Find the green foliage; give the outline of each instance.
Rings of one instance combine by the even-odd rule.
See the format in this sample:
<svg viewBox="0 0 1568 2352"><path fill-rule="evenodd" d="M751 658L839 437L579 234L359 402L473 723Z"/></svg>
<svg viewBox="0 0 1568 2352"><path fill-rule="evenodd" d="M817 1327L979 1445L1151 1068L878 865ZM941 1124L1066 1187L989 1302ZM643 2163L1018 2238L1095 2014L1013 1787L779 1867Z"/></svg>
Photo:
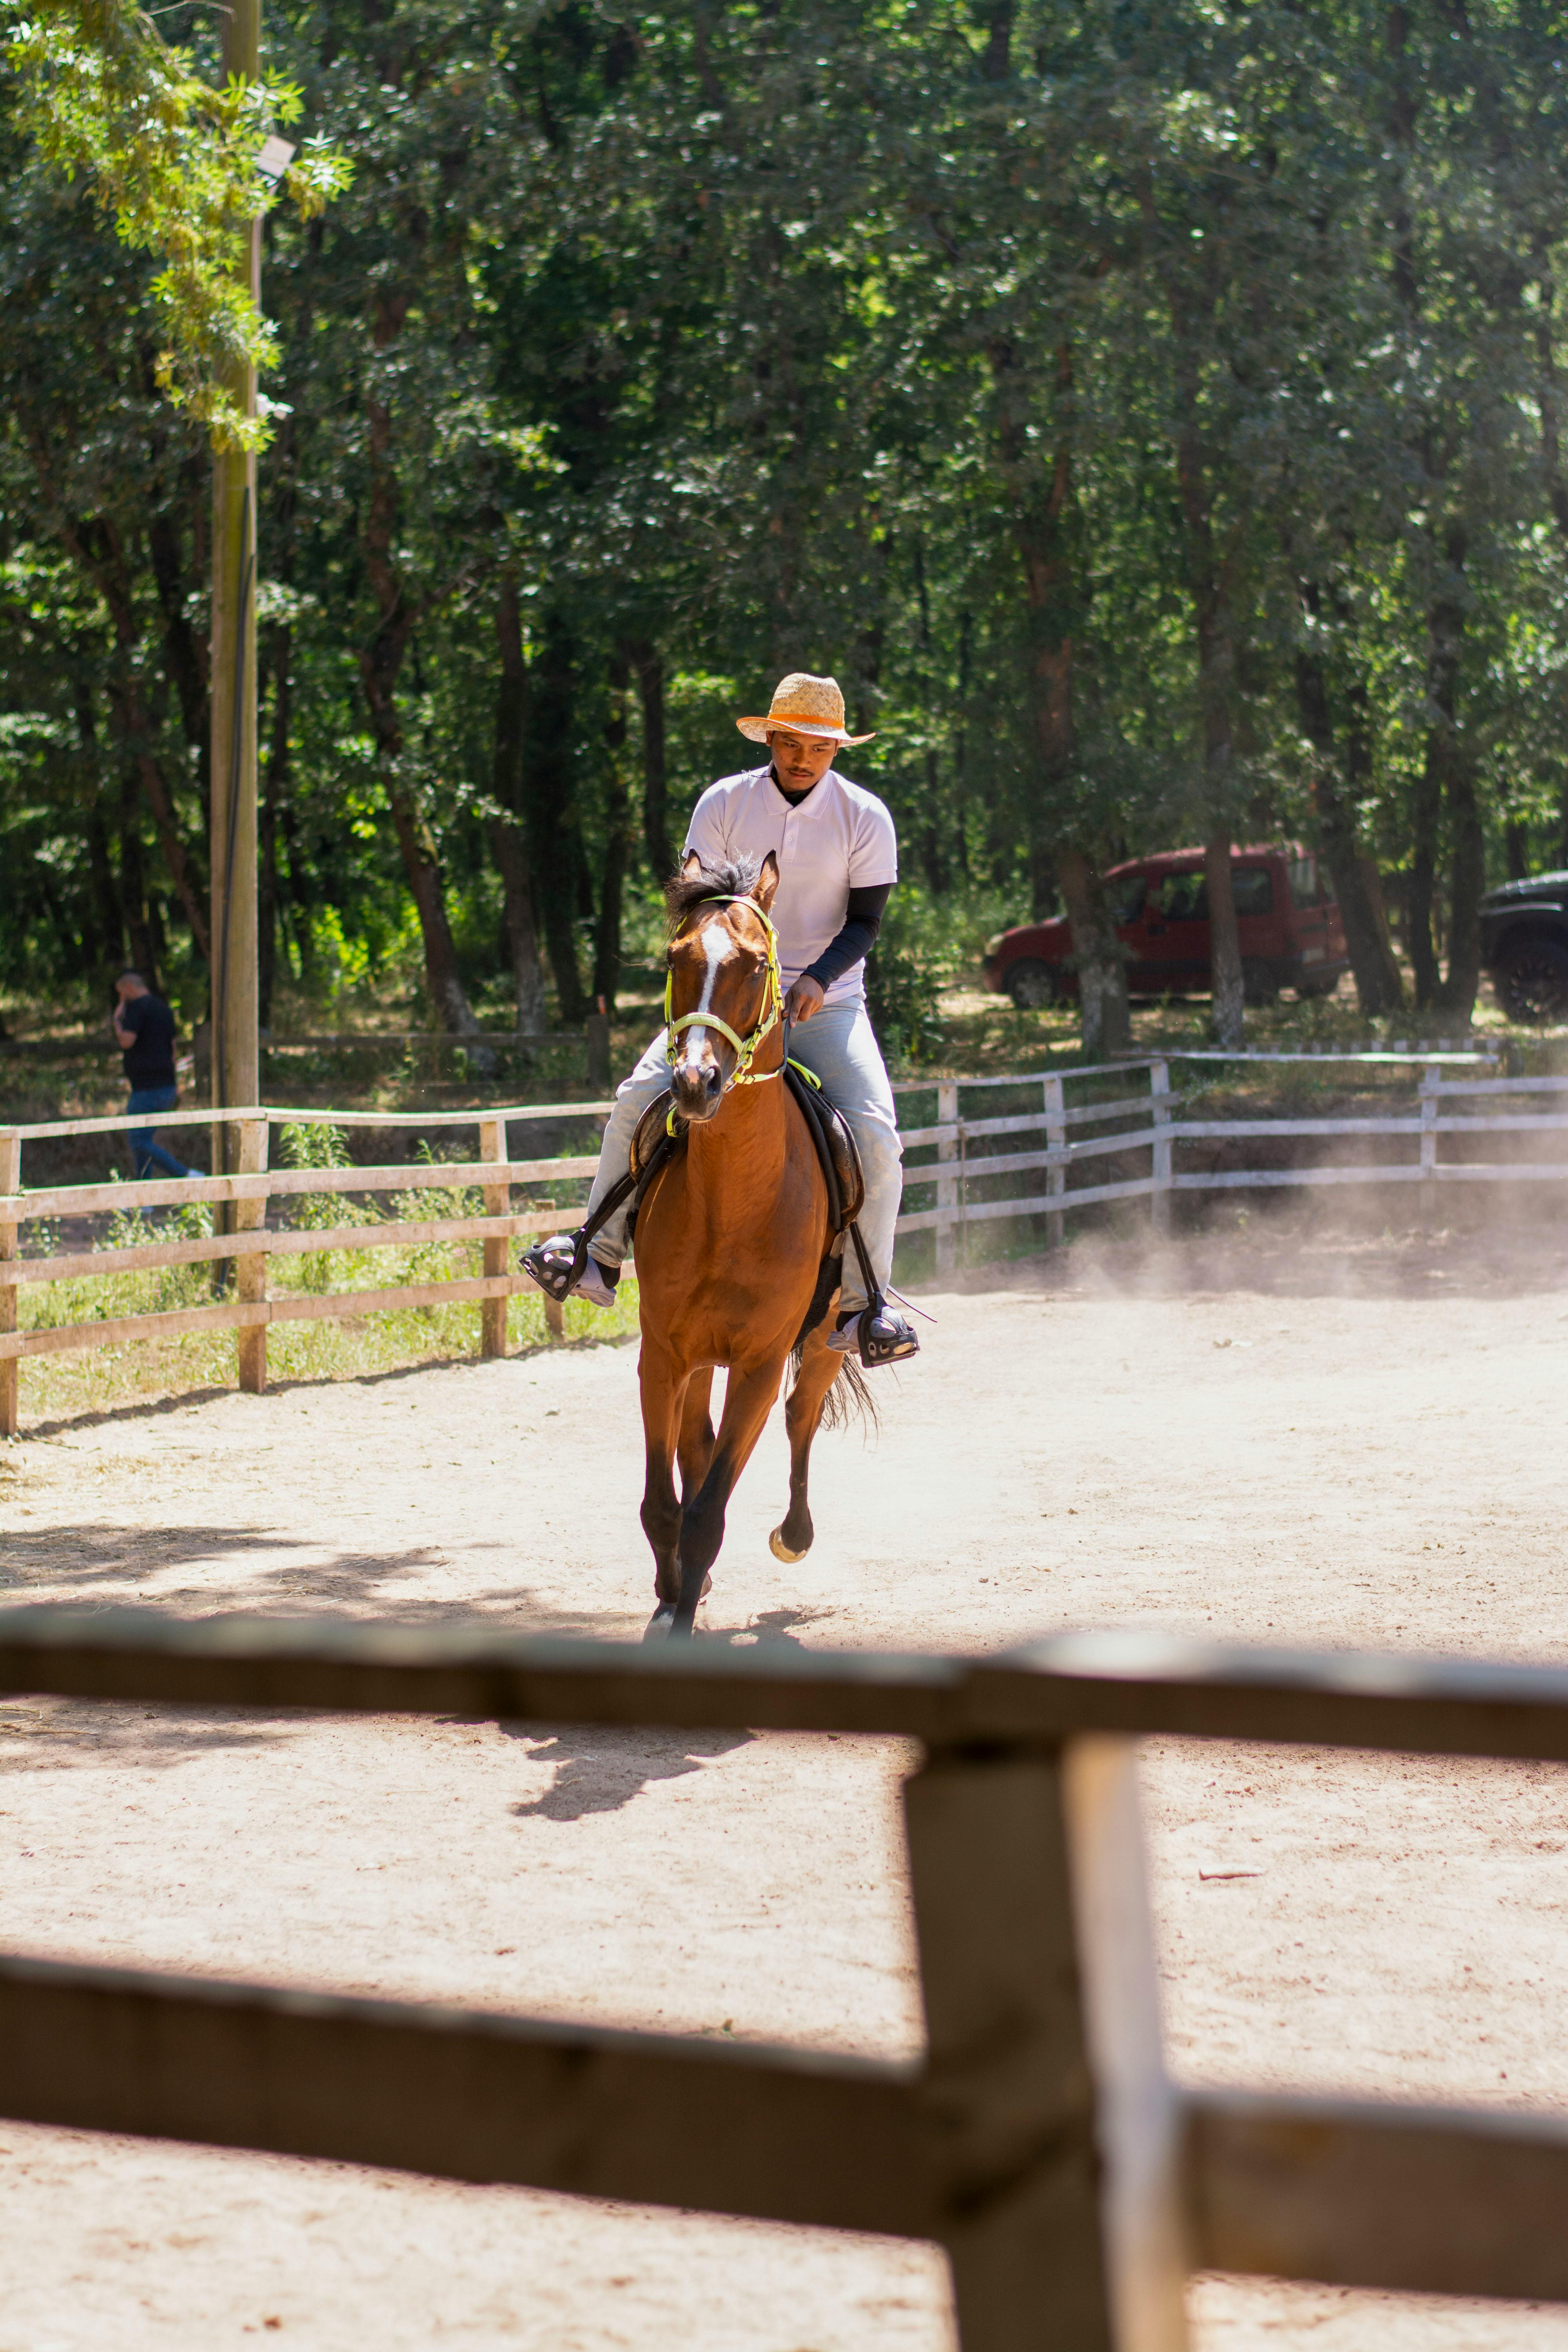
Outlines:
<svg viewBox="0 0 1568 2352"><path fill-rule="evenodd" d="M345 1169L353 1165L344 1131L326 1122L287 1124L279 1130L279 1149L282 1165L289 1170ZM326 1231L352 1221L342 1194L301 1192L290 1197L288 1221L292 1230ZM339 1254L312 1252L294 1259L289 1268L289 1278L301 1291L324 1292L335 1286L334 1266ZM373 1210L363 1222L380 1214ZM285 1261L275 1262L275 1273Z"/></svg>
<svg viewBox="0 0 1568 2352"><path fill-rule="evenodd" d="M169 341L155 361L157 381L177 406L206 425L216 446L264 446L271 433L268 417L245 414L232 389L237 369L275 365L279 343L245 283L249 226L273 201L273 183L257 165L261 143L276 125L292 125L302 107L298 87L279 78L214 88L195 73L188 52L166 47L150 16L121 0L51 0L29 17L9 0L5 53L20 85L20 117L49 163L69 178L85 175L124 245L163 257L150 289ZM311 140L296 155L283 180L302 220L315 217L349 183L351 165L322 141Z"/></svg>
<svg viewBox="0 0 1568 2352"><path fill-rule="evenodd" d="M893 808L904 868L874 977L879 1016L900 1055L929 1053L936 991L964 965L943 927L990 898L1001 920L1054 909L1063 851L1100 862L1204 836L1341 838L1374 857L1405 941L1435 922L1458 995L1476 879L1565 861L1568 818L1568 488L1560 467L1561 262L1568 166L1556 23L1516 0L1445 16L1259 0L1236 9L802 0L784 9L537 7L521 0L269 0L267 89L216 89L208 19L181 0L164 53L131 15L37 14L0 152L0 979L11 1003L89 987L121 954L151 961L193 1016L205 995L189 912L206 894L205 476L199 437L156 395L165 221L184 204L216 268L261 203L250 162L268 103L353 155L354 178L314 220L280 206L261 224L279 413L260 481L263 987L279 1026L537 1024L574 1028L599 992L655 1019L658 867L706 783L753 758L732 727L788 667L834 669L869 741L842 763ZM58 175L71 163L113 197L138 242L121 244ZM25 136L47 108L50 159ZM510 934L521 896L538 949Z"/></svg>
<svg viewBox="0 0 1568 2352"><path fill-rule="evenodd" d="M891 1063L914 1066L942 1058L948 1048L938 1009L942 991L968 974L978 959L982 941L997 926L998 901L973 891L937 898L917 883L901 888L891 900L867 969L868 1008L880 1045Z"/></svg>

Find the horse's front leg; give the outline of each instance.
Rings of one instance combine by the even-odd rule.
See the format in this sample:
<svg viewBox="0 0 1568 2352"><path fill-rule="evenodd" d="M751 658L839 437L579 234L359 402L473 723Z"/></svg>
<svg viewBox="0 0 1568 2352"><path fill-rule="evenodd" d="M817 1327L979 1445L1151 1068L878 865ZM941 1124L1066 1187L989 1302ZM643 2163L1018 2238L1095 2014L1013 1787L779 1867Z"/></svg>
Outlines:
<svg viewBox="0 0 1568 2352"><path fill-rule="evenodd" d="M712 1457L699 1491L682 1511L679 1541L679 1594L670 1629L672 1634L689 1634L711 1567L722 1544L728 1499L758 1440L777 1395L784 1363L781 1358L743 1371L732 1368L728 1378L724 1410Z"/></svg>
<svg viewBox="0 0 1568 2352"><path fill-rule="evenodd" d="M701 1366L689 1375L680 1415L677 1454L680 1478L680 1500L683 1507L692 1502L710 1467L716 1437L710 1414L713 1366Z"/></svg>
<svg viewBox="0 0 1568 2352"><path fill-rule="evenodd" d="M803 1559L814 1541L814 1527L808 1503L808 1477L811 1449L828 1394L846 1360L826 1347L824 1324L808 1335L798 1375L786 1405L786 1423L791 1456L789 1506L783 1522L769 1535L770 1549L775 1558L788 1564Z"/></svg>
<svg viewBox="0 0 1568 2352"><path fill-rule="evenodd" d="M675 1491L673 1473L676 1442L688 1381L666 1353L650 1347L645 1337L639 1364L639 1381L645 1435L646 1470L641 1521L655 1559L657 1607L648 1631L668 1624L681 1591L678 1554L682 1513Z"/></svg>

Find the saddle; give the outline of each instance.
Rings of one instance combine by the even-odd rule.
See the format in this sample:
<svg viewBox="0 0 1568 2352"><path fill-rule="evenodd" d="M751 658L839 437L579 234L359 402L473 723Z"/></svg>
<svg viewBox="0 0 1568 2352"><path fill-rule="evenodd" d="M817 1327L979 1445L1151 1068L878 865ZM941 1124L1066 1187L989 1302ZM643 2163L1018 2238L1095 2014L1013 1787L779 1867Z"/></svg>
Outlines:
<svg viewBox="0 0 1568 2352"><path fill-rule="evenodd" d="M857 1223L866 1201L864 1173L855 1137L842 1115L822 1094L818 1078L802 1066L787 1059L782 1074L804 1118L825 1180L828 1201L829 1237L819 1269L816 1293L800 1337L821 1319L839 1282L839 1269L846 1245L854 1246L874 1316L884 1304ZM627 1239L634 1238L639 1211L655 1180L686 1145L689 1126L675 1112L668 1092L648 1104L634 1133L628 1173L613 1187L586 1223L573 1234L574 1251L570 1265L538 1265L534 1276L552 1297L564 1298L581 1277L592 1237L629 1196ZM861 1360L869 1364L884 1360L868 1352L862 1337Z"/></svg>
<svg viewBox="0 0 1568 2352"><path fill-rule="evenodd" d="M816 1076L793 1061L786 1061L784 1078L805 1118L822 1170L828 1192L830 1229L836 1239L857 1221L865 1204L865 1181L858 1150L851 1129L837 1108L823 1096Z"/></svg>
<svg viewBox="0 0 1568 2352"><path fill-rule="evenodd" d="M784 1069L784 1080L802 1113L827 1188L830 1234L837 1240L858 1217L864 1205L866 1181L853 1133L840 1112L822 1094L816 1076L792 1061ZM636 1218L652 1181L686 1141L687 1124L672 1113L668 1097L661 1097L649 1105L640 1118L632 1141L630 1160L633 1202L628 1215L628 1232L635 1231Z"/></svg>

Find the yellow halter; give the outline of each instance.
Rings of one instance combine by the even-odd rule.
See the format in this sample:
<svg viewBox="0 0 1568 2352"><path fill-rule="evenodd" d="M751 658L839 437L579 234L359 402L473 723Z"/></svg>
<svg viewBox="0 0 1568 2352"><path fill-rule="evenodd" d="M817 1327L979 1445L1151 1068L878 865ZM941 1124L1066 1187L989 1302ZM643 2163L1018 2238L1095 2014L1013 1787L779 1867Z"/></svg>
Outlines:
<svg viewBox="0 0 1568 2352"><path fill-rule="evenodd" d="M755 1073L751 1066L757 1049L781 1019L784 997L778 955L777 935L770 919L754 900L742 893L717 894L696 902L700 904L743 903L763 924L767 936L767 970L761 1019L750 1035L743 1040L727 1023L710 1011L693 1013L672 1019L673 971L667 971L664 1009L668 1037L665 1060L672 1068L677 1058L677 1035L682 1029L700 1024L719 1031L736 1051L737 1066L722 1090L726 1092L732 1087L763 1082L782 1075L779 1069Z"/></svg>

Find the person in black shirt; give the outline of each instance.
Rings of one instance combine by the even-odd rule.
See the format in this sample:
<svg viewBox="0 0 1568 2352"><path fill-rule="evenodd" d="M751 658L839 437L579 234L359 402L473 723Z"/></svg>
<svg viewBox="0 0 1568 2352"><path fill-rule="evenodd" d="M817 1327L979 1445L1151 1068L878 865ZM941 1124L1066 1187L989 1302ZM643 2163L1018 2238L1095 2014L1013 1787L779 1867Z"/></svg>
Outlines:
<svg viewBox="0 0 1568 2352"><path fill-rule="evenodd" d="M151 991L138 971L126 971L115 982L117 1000L112 1017L115 1038L123 1050L123 1071L131 1089L127 1109L132 1114L163 1112L174 1108L178 1100L174 1060L174 1017L168 1004ZM137 1180L145 1180L155 1169L178 1179L199 1174L157 1145L152 1126L129 1133Z"/></svg>

